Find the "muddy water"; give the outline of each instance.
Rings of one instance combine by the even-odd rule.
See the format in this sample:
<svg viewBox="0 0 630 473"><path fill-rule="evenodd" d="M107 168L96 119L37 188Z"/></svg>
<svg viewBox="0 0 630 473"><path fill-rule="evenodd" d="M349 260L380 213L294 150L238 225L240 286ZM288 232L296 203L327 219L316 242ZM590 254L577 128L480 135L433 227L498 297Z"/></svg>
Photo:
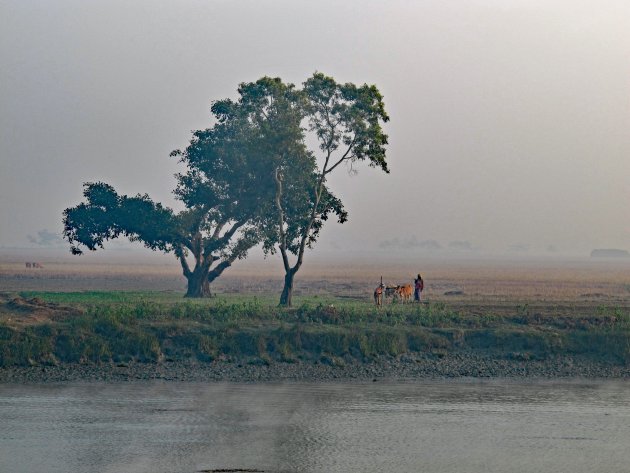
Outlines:
<svg viewBox="0 0 630 473"><path fill-rule="evenodd" d="M306 384L84 383L49 385L0 385L0 472L66 473L103 472L145 473L175 472L179 473L218 469L252 469L269 472L481 472L630 472L630 382L616 381L510 382L493 380L401 383Z"/></svg>

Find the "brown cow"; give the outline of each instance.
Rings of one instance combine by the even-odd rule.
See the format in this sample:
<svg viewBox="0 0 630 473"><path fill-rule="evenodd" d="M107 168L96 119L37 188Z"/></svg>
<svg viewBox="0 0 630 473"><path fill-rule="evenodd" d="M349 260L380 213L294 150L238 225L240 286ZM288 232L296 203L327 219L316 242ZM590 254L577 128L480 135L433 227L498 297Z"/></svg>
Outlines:
<svg viewBox="0 0 630 473"><path fill-rule="evenodd" d="M413 289L411 285L409 284L404 284L406 285L401 285L397 286L396 294L400 297L402 303L409 302L411 301L411 298L413 294Z"/></svg>
<svg viewBox="0 0 630 473"><path fill-rule="evenodd" d="M376 306L380 306L382 305L383 297L383 291L385 286L381 283L374 291L374 298L375 304Z"/></svg>

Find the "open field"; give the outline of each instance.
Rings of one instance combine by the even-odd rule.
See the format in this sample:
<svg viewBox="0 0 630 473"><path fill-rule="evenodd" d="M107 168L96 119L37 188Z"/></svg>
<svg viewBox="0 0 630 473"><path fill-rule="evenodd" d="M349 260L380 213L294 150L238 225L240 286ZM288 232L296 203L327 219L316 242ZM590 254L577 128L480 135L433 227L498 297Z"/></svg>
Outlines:
<svg viewBox="0 0 630 473"><path fill-rule="evenodd" d="M370 261L308 261L296 277L296 295L326 295L368 301L382 275L384 283L410 283L418 272L422 273L426 284L425 297L430 300L482 304L500 302L528 303L549 302L624 304L630 302L630 262L625 260L605 262L600 260L562 261L549 260L529 261L520 260L508 261L450 261L426 260L421 263ZM97 258L71 257L43 259L44 269L25 268L26 255L0 255L0 291L23 291L143 290L185 292L185 282L178 264L169 256L152 259L135 259L122 255L106 258L101 255ZM279 259L271 257L268 261L238 262L213 284L213 290L219 294L280 294L283 275ZM450 291L460 291L461 295L444 295Z"/></svg>
<svg viewBox="0 0 630 473"><path fill-rule="evenodd" d="M276 307L282 280L271 264L236 266L213 286L217 297L204 300L187 300L182 297L184 282L174 264L80 264L45 262L43 269L28 269L16 262L4 262L0 268L0 366L16 366L150 362L181 362L206 363L229 362L256 366L279 362L339 366L369 362L384 357L414 356L431 363L451 357L482 357L512 367L490 373L510 373L515 363L540 363L545 374L547 360L557 360L581 374L575 360L626 369L630 364L630 265L583 262L559 264L465 262L425 263L421 269L427 283L424 305L389 303L380 309L373 306L370 295L383 274L384 282L409 282L415 271L408 265L353 266L337 264L311 264L299 277L293 310ZM449 372L476 373L476 360ZM590 375L600 373L600 368L592 368Z"/></svg>

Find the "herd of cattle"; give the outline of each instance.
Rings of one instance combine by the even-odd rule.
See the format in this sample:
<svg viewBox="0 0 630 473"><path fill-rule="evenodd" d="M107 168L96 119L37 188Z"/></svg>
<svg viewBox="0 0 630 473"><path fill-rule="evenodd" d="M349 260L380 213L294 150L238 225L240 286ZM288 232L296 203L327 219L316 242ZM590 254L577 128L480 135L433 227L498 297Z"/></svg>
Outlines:
<svg viewBox="0 0 630 473"><path fill-rule="evenodd" d="M414 290L411 284L397 285L384 285L382 282L374 291L374 301L377 306L381 306L383 302L383 297L388 298L392 298L392 300L398 300L403 303L412 302L412 298Z"/></svg>

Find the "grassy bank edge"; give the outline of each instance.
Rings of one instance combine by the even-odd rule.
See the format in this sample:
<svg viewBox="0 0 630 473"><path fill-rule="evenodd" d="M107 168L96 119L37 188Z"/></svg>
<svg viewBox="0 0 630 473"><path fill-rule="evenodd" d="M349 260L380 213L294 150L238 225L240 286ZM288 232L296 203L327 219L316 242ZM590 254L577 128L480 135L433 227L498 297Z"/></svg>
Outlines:
<svg viewBox="0 0 630 473"><path fill-rule="evenodd" d="M295 309L281 309L263 298L236 296L200 301L183 301L175 294L146 292L128 293L117 291L81 293L21 293L6 298L5 311L14 314L14 320L0 322L0 366L56 365L66 363L149 362L192 360L203 362L218 360L241 359L252 363L289 362L322 362L339 365L351 360L369 361L381 356L398 356L410 353L428 353L437 356L459 353L475 353L513 360L540 360L557 355L578 356L595 361L623 365L630 363L630 317L627 311L614 307L597 307L592 315L575 317L533 313L524 305L516 305L512 314L499 316L491 313L469 314L452 310L446 304L408 305L392 305L378 309L365 302L331 298L304 298ZM28 323L12 323L32 316L45 311L47 316Z"/></svg>

